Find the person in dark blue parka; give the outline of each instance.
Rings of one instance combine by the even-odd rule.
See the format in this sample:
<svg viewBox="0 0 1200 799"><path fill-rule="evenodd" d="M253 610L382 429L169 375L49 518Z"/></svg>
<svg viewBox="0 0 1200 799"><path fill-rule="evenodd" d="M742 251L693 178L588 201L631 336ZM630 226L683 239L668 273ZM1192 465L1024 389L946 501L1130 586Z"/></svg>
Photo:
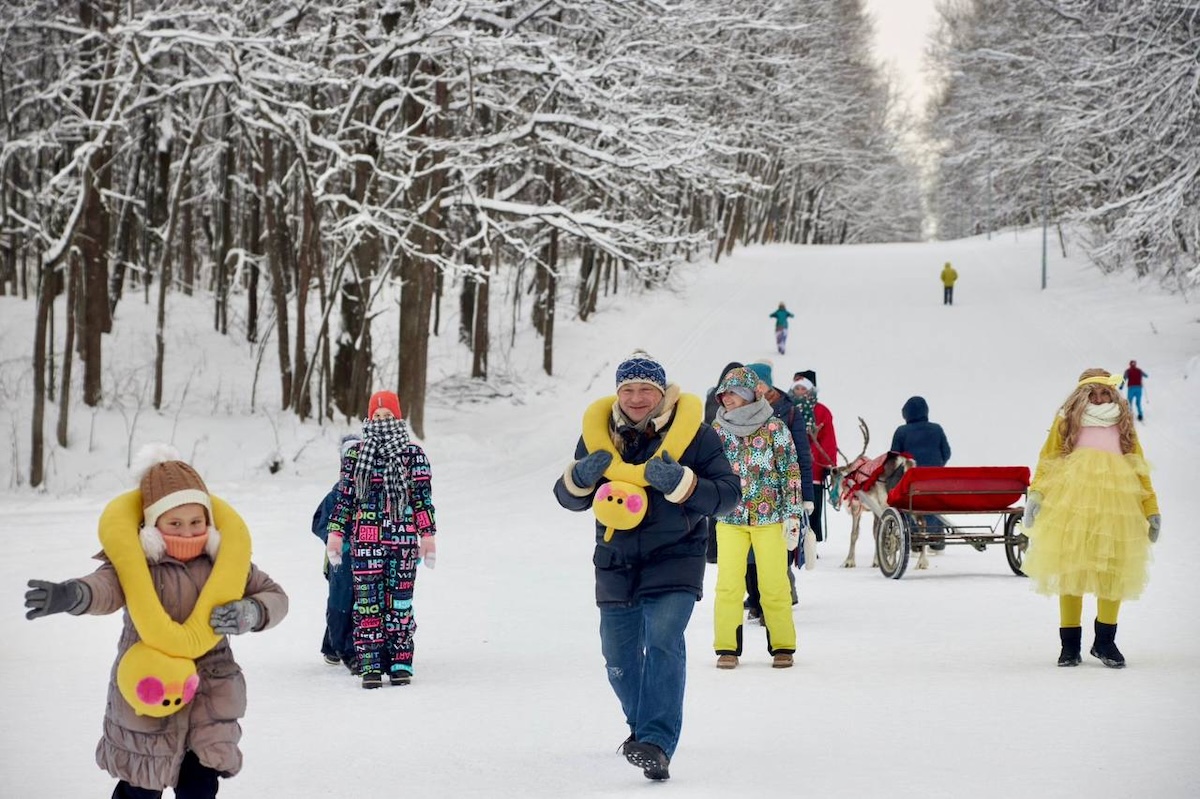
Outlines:
<svg viewBox="0 0 1200 799"><path fill-rule="evenodd" d="M330 665L343 664L355 674L352 617L352 577L349 569L330 569L326 559L324 573L329 584L326 612L326 623L321 649L325 662ZM339 495L339 488L336 483L313 514L312 532L325 543L328 539L328 524ZM343 437L341 444L341 454L343 458L349 450L360 443L360 437L354 433Z"/></svg>
<svg viewBox="0 0 1200 799"><path fill-rule="evenodd" d="M908 453L914 460L917 466L944 466L950 459L951 449L944 431L940 425L929 421L929 411L927 402L922 396L913 396L906 401L901 412L906 423L895 429L890 450Z"/></svg>
<svg viewBox="0 0 1200 799"><path fill-rule="evenodd" d="M928 403L923 397L913 396L906 401L902 409L902 415L906 423L896 428L891 445L891 451L908 453L918 466L944 467L951 456L951 449L942 426L928 420ZM924 522L929 533L940 536L944 531L945 521L940 517L925 517ZM935 551L943 550L946 543L939 541L929 546Z"/></svg>
<svg viewBox="0 0 1200 799"><path fill-rule="evenodd" d="M617 366L617 394L594 402L584 415L583 431L572 460L553 487L556 500L569 511L596 511L594 561L596 601L600 611L600 636L609 682L620 702L630 734L621 747L626 759L652 780L664 780L681 731L686 667L685 629L703 589L708 518L731 511L741 497L740 478L733 473L716 430L703 423L703 403L699 397L680 393L678 386L667 383L663 365L640 350ZM600 522L621 504L632 513L645 512L639 522L633 514L618 526ZM644 494L626 490L644 484Z"/></svg>

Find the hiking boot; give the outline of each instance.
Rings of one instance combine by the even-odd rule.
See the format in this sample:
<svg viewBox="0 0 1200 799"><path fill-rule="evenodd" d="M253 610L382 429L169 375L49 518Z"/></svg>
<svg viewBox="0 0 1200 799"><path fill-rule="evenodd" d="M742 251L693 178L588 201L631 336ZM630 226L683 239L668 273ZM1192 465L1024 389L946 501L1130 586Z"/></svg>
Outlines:
<svg viewBox="0 0 1200 799"><path fill-rule="evenodd" d="M412 679L412 673L402 669L390 670L388 676L390 684L396 686L405 686L410 684Z"/></svg>
<svg viewBox="0 0 1200 799"><path fill-rule="evenodd" d="M1096 619L1095 624L1095 642L1090 651L1091 655L1098 658L1107 668L1124 668L1126 664L1124 657L1115 644L1115 636L1118 625L1101 623Z"/></svg>
<svg viewBox="0 0 1200 799"><path fill-rule="evenodd" d="M634 741L624 746L624 753L628 762L636 767L643 769L644 776L648 779L660 781L669 779L669 759L659 746L649 743Z"/></svg>
<svg viewBox="0 0 1200 799"><path fill-rule="evenodd" d="M772 668L789 668L793 666L794 659L792 653L784 652L778 652L773 655Z"/></svg>
<svg viewBox="0 0 1200 799"><path fill-rule="evenodd" d="M323 660L326 665L334 666L339 665L343 662L341 660L337 655L329 654L323 654Z"/></svg>
<svg viewBox="0 0 1200 799"><path fill-rule="evenodd" d="M730 670L736 668L738 664L738 658L736 655L728 654L723 654L718 657L716 665L718 669Z"/></svg>
<svg viewBox="0 0 1200 799"><path fill-rule="evenodd" d="M626 755L629 746L637 740L632 732L621 744L618 749L618 753L622 755Z"/></svg>
<svg viewBox="0 0 1200 799"><path fill-rule="evenodd" d="M382 687L382 675L377 672L369 672L363 674L361 679L363 689L376 689Z"/></svg>
<svg viewBox="0 0 1200 799"><path fill-rule="evenodd" d="M1080 665L1082 661L1081 654L1081 627L1060 627L1060 638L1062 646L1057 664L1060 667L1072 667Z"/></svg>

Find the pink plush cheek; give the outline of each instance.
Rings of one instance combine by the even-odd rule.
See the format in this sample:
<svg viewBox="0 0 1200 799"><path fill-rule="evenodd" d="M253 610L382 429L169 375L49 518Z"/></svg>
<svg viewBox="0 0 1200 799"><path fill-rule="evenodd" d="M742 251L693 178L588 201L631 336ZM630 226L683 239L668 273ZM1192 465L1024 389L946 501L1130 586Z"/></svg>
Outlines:
<svg viewBox="0 0 1200 799"><path fill-rule="evenodd" d="M636 514L642 509L643 504L640 496L633 495L633 496L628 497L625 504L630 512Z"/></svg>
<svg viewBox="0 0 1200 799"><path fill-rule="evenodd" d="M596 495L597 499L602 500L606 500L611 493L611 489L609 484L606 484L598 490Z"/></svg>
<svg viewBox="0 0 1200 799"><path fill-rule="evenodd" d="M161 680L153 677L147 677L139 681L136 687L136 692L139 700L148 705L157 705L161 703L165 696L165 687Z"/></svg>
<svg viewBox="0 0 1200 799"><path fill-rule="evenodd" d="M182 698L184 704L190 703L194 697L199 685L199 676L194 674L188 677L183 685Z"/></svg>

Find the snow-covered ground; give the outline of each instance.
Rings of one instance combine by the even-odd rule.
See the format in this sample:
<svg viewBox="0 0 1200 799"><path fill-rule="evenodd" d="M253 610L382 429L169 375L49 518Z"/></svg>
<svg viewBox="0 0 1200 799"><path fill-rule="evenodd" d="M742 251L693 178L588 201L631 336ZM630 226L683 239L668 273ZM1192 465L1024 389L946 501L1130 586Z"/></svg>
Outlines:
<svg viewBox="0 0 1200 799"><path fill-rule="evenodd" d="M53 451L47 493L19 485L12 464L27 465L32 304L0 297L0 431L16 453L0 462L0 522L6 554L0 566L2 796L100 797L114 782L92 763L119 617L23 619L22 596L27 578L65 579L93 569L96 514L112 495L133 486L126 454L148 440L171 439L252 525L256 562L290 592L292 613L278 629L233 641L250 686L243 774L222 785L222 797L616 797L650 789L690 797L813 795L827 797L1194 797L1200 794L1200 622L1200 539L1192 529L1200 511L1194 458L1200 446L1200 315L1195 306L1124 277L1108 279L1051 248L1048 290L1040 291L1040 235L1032 233L934 244L746 249L714 266L689 266L675 274L673 290L610 299L586 325L559 315L554 377L540 373L540 343L522 329L512 356L492 359L496 377L485 391L465 380L470 355L445 333L432 344L426 447L433 465L439 532L439 566L418 576L417 676L412 687L366 692L341 668L324 666L318 652L325 592L319 542L309 533L310 514L336 475L336 440L348 427L303 425L271 408L279 394L269 354L254 384L255 350L205 332L210 313L196 300L177 298L173 307L202 327L169 342L172 377L162 413L148 408L153 312L127 298L107 353L106 390L114 405L97 412L74 405L71 448ZM872 455L886 449L906 397L921 393L951 439L954 465L1033 465L1054 411L1087 366L1120 371L1132 357L1148 372L1146 422L1140 428L1165 520L1146 595L1123 607L1118 638L1130 667L1115 672L1088 657L1079 669L1057 669L1057 605L1010 572L1001 550L954 547L895 582L870 569L869 535L858 542L859 569L843 570L850 517L833 513L818 567L799 576L797 667L772 671L761 628L749 627L742 667L718 673L711 650L713 569L689 631L689 677L683 734L668 783L653 786L615 752L627 732L601 665L592 592L590 516L560 510L550 489L572 452L584 406L611 388L614 366L636 346L650 350L685 390L703 393L726 361L772 358L780 386L798 369L813 368L847 454L859 450L856 416L870 424ZM796 313L788 356L774 356L770 312L783 299ZM946 259L961 273L954 307L942 307L938 272ZM277 452L284 467L272 476L265 463Z"/></svg>

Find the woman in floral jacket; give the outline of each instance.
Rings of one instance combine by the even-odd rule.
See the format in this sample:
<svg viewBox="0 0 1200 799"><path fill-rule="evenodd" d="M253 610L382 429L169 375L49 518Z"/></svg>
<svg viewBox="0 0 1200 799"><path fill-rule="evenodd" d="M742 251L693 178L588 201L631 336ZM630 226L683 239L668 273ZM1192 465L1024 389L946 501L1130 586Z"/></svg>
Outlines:
<svg viewBox="0 0 1200 799"><path fill-rule="evenodd" d="M752 545L757 562L764 623L767 629L767 644L775 668L791 667L796 640L787 575L788 552L795 549L799 541L803 505L801 476L793 437L785 421L775 417L771 404L755 395L758 378L745 367L730 371L718 388L719 409L714 426L722 441L727 459L741 482L742 499L731 513L717 518L718 566L714 619L714 643L718 668L735 669L742 650L742 604L746 558Z"/></svg>

